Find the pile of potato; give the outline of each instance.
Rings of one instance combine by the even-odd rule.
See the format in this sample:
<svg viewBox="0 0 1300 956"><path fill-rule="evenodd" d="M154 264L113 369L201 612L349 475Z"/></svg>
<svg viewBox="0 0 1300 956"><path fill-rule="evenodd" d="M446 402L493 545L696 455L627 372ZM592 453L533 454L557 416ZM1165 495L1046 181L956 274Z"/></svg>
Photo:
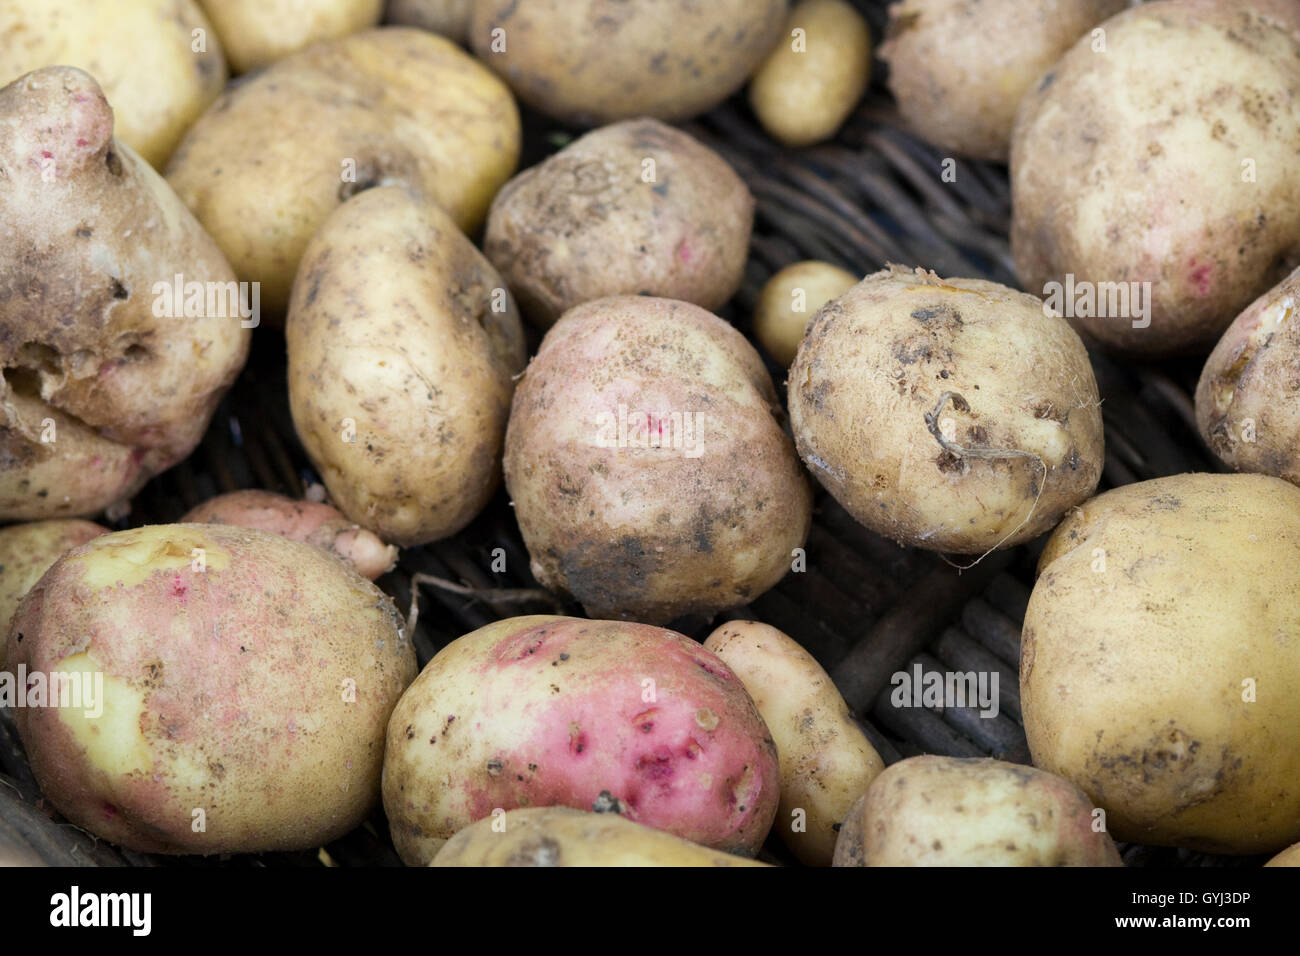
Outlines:
<svg viewBox="0 0 1300 956"><path fill-rule="evenodd" d="M1021 0L897 0L880 39L849 0L118 0L0 0L0 522L0 688L45 799L70 823L132 851L216 854L319 848L382 811L402 861L436 866L763 865L772 839L804 865L1122 865L1116 840L1299 860L1300 774L1300 23L1300 0L1055 0L1028 16ZM917 755L887 767L820 662L782 631L734 616L802 562L818 485L866 528L901 544L973 560L1046 537L1024 626L1019 682L1032 765ZM876 38L900 119L943 153L1009 164L1017 288L897 262L849 273L829 262L794 262L767 282L747 336L720 315L744 281L757 204L741 174L681 125L735 95L783 150L832 141L867 93ZM460 533L505 483L536 582L587 616L510 616L451 641L418 670L411 625L380 586L400 553ZM302 502L253 488L207 500L174 524L130 527L130 498L193 451L252 349L275 355L283 343L293 426L321 482ZM1138 360L1207 355L1194 404L1205 442L1235 474L1178 475L1097 493L1105 459L1102 403L1089 349ZM573 131L546 159L519 170L529 109ZM669 627L715 628L702 644Z"/></svg>

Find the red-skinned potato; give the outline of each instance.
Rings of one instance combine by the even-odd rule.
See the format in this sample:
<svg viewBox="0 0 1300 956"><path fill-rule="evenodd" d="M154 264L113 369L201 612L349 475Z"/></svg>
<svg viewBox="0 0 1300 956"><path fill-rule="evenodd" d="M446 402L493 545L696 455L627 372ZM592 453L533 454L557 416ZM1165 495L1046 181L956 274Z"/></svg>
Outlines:
<svg viewBox="0 0 1300 956"><path fill-rule="evenodd" d="M777 807L779 779L775 744L743 685L723 662L681 634L648 625L548 616L503 619L453 641L434 657L403 696L389 722L383 779L384 804L397 850L408 864L426 864L452 834L500 809L558 805L609 812L711 848L752 856L766 837Z"/></svg>

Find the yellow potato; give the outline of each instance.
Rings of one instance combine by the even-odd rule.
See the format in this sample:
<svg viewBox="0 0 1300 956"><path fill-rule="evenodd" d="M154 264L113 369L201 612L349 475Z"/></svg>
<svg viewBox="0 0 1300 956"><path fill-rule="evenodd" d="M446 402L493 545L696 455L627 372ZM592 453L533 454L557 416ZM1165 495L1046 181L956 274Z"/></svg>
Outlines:
<svg viewBox="0 0 1300 956"><path fill-rule="evenodd" d="M764 129L788 146L805 146L831 138L861 99L869 83L871 71L871 36L867 22L847 0L800 0L788 14L783 37L754 74L749 87L750 104Z"/></svg>
<svg viewBox="0 0 1300 956"><path fill-rule="evenodd" d="M92 522L75 519L54 519L9 526L0 530L0 629L7 631L8 625L21 599L55 561L70 549L108 532L106 528ZM0 666L4 655L0 652Z"/></svg>
<svg viewBox="0 0 1300 956"><path fill-rule="evenodd" d="M803 864L831 866L838 830L850 808L884 768L884 763L855 721L833 683L816 659L790 637L775 628L756 622L732 621L716 629L703 644L729 666L745 686L776 743L781 772L781 797L774 829Z"/></svg>
<svg viewBox="0 0 1300 956"><path fill-rule="evenodd" d="M1020 680L1025 730L1035 765L1073 781L1107 812L1108 828L1119 840L1241 854L1277 851L1300 837L1300 489L1277 478L1253 475L1184 474L1123 486L1084 503L1062 522L1044 550L1024 623Z"/></svg>
<svg viewBox="0 0 1300 956"><path fill-rule="evenodd" d="M851 273L828 263L812 260L792 264L783 268L769 279L761 291L753 320L753 333L764 349L780 364L787 367L793 362L809 322L821 307L845 292L860 280Z"/></svg>
<svg viewBox="0 0 1300 956"><path fill-rule="evenodd" d="M156 168L162 169L186 129L221 92L228 76L221 43L195 0L0 0L0 86L38 68L56 65L75 66L94 76L114 110L116 136Z"/></svg>
<svg viewBox="0 0 1300 956"><path fill-rule="evenodd" d="M462 44L467 43L472 15L476 0L388 0L385 16L386 23L419 27L445 36Z"/></svg>
<svg viewBox="0 0 1300 956"><path fill-rule="evenodd" d="M194 125L169 164L168 181L228 256L241 280L260 282L262 308L272 315L283 314L302 251L329 213L353 194L377 185L405 185L420 191L443 207L462 230L471 232L481 221L495 193L514 171L520 148L519 115L507 86L450 40L413 28L389 27L323 43L282 60L226 92Z"/></svg>
<svg viewBox="0 0 1300 956"><path fill-rule="evenodd" d="M318 42L341 38L375 26L383 11L383 0L224 0L199 0L221 38L232 69L238 74L253 71Z"/></svg>
<svg viewBox="0 0 1300 956"><path fill-rule="evenodd" d="M436 867L763 867L764 863L712 849L626 819L615 813L596 813L560 806L515 809L488 817L462 829L445 843L429 865Z"/></svg>
<svg viewBox="0 0 1300 956"><path fill-rule="evenodd" d="M1291 846L1279 853L1264 864L1267 867L1300 867L1300 842Z"/></svg>

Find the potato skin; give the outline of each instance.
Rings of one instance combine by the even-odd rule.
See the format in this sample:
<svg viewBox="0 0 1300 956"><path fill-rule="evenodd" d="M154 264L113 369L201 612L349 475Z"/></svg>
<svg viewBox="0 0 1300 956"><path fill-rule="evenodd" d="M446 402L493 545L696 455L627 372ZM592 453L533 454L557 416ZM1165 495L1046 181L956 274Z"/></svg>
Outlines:
<svg viewBox="0 0 1300 956"><path fill-rule="evenodd" d="M385 27L317 45L279 61L247 81L229 88L193 125L168 166L168 181L229 257L240 279L261 282L261 302L269 317L284 312L302 250L330 212L355 193L380 183L414 187L441 205L464 232L478 227L496 191L514 171L520 148L519 116L509 89L489 71L449 40L413 28Z"/></svg>
<svg viewBox="0 0 1300 956"><path fill-rule="evenodd" d="M1074 46L1020 106L1011 157L1012 210L1011 247L1023 288L1036 292L1071 273L1077 282L1151 282L1150 326L1135 328L1133 317L1078 317L1074 323L1109 349L1141 357L1209 350L1233 316L1286 275L1300 253L1300 182L1293 174L1300 127L1300 33L1290 32L1256 0L1231 3L1160 0L1131 8L1105 22L1107 53L1093 53L1087 37Z"/></svg>
<svg viewBox="0 0 1300 956"><path fill-rule="evenodd" d="M753 320L753 332L766 352L784 367L792 365L809 322L820 308L857 284L860 277L829 263L809 259L786 266L772 276L762 288ZM795 309L795 294L800 294L801 311Z"/></svg>
<svg viewBox="0 0 1300 956"><path fill-rule="evenodd" d="M847 0L801 0L788 13L783 36L755 73L749 87L749 103L766 131L784 144L795 147L810 145L831 138L861 99L869 83L871 71L871 37L868 23ZM804 49L795 50L792 32L802 29Z"/></svg>
<svg viewBox="0 0 1300 956"><path fill-rule="evenodd" d="M185 457L200 440L214 408L245 362L250 335L240 316L160 317L158 283L170 286L178 273L187 282L228 284L236 279L220 250L151 167L112 136L113 114L94 79L73 67L50 67L30 73L0 90L0 194L0 302L5 302L0 364L6 374L0 386L0 521L90 515L135 493L151 477Z"/></svg>
<svg viewBox="0 0 1300 956"><path fill-rule="evenodd" d="M1300 490L1276 478L1253 475L1188 474L1128 485L1102 494L1070 514L1048 541L1025 618L1020 676L1025 729L1035 765L1073 781L1107 812L1108 828L1118 840L1193 848L1216 853L1272 852L1300 838L1300 662L1291 637L1300 630ZM1245 700L1248 677L1259 684L1255 701Z"/></svg>
<svg viewBox="0 0 1300 956"><path fill-rule="evenodd" d="M193 508L180 519L182 523L217 523L264 530L329 551L349 563L364 577L373 580L393 568L398 556L397 548L384 544L374 533L357 526L335 508L322 502L301 501L261 489L247 489L217 496Z"/></svg>
<svg viewBox="0 0 1300 956"><path fill-rule="evenodd" d="M1206 362L1196 392L1196 413L1201 436L1220 459L1236 470L1269 474L1300 485L1300 410L1293 397L1300 386L1300 309L1300 268L1281 283L1255 301L1232 323Z"/></svg>
<svg viewBox="0 0 1300 956"><path fill-rule="evenodd" d="M0 529L0 625L5 632L21 599L59 557L68 551L100 535L108 533L108 529L92 522L76 519L53 519L14 525ZM3 649L0 645L0 667L4 662Z"/></svg>
<svg viewBox="0 0 1300 956"><path fill-rule="evenodd" d="M508 281L531 322L548 329L565 310L607 295L642 294L689 301L712 311L728 301L741 284L753 219L754 200L744 182L721 157L688 135L652 119L637 119L607 126L587 134L538 165L521 172L500 191L489 213L483 250ZM643 180L646 161L654 161L654 181Z"/></svg>
<svg viewBox="0 0 1300 956"><path fill-rule="evenodd" d="M575 596L593 617L617 617L662 624L686 613L708 614L751 601L776 583L788 571L792 549L803 545L811 520L811 492L789 439L778 424L779 403L761 358L734 327L696 306L664 299L631 296L600 299L570 310L549 332L518 385L506 437L504 474L536 579L546 587ZM662 447L633 447L653 440Z"/></svg>
<svg viewBox="0 0 1300 956"><path fill-rule="evenodd" d="M1087 354L1079 338L1061 318L1045 313L1040 300L992 282L969 279L940 279L932 273L893 268L873 274L820 310L811 322L789 374L790 418L800 455L825 488L864 526L908 546L975 554L1028 541L1052 527L1068 508L1087 497L1097 485L1103 462L1103 434L1097 389ZM962 457L940 444L927 418L938 409L935 429L963 449L985 448L997 455L1027 453L1037 457Z"/></svg>
<svg viewBox="0 0 1300 956"><path fill-rule="evenodd" d="M15 721L43 795L76 825L131 850L166 853L231 853L308 848L332 840L361 823L378 799L384 731L392 706L415 674L415 654L391 601L342 561L316 548L261 531L216 525L177 524L145 527L99 537L63 556L23 599L9 634L7 665L34 673L100 672L103 676L102 716L94 718L79 708L17 706ZM204 810L206 829L196 832L193 810ZM203 549L204 570L193 567L194 549ZM355 682L354 700L348 701L347 681Z"/></svg>
<svg viewBox="0 0 1300 956"><path fill-rule="evenodd" d="M703 847L658 830L635 823L614 813L593 813L564 806L519 808L484 819L462 829L444 844L429 865L436 867L765 867L769 864Z"/></svg>
<svg viewBox="0 0 1300 956"><path fill-rule="evenodd" d="M658 0L652 3L625 3L608 0L476 0L471 23L471 43L478 56L506 79L520 99L542 112L573 125L594 126L643 115L668 121L683 120L707 111L738 90L778 40L786 11L786 0ZM504 52L492 49L496 38L505 39Z"/></svg>
<svg viewBox="0 0 1300 956"><path fill-rule="evenodd" d="M1123 866L1111 836L1094 830L1093 806L1082 791L1064 779L1034 768L995 760L924 755L901 760L881 773L848 813L835 846L834 866Z"/></svg>
<svg viewBox="0 0 1300 956"><path fill-rule="evenodd" d="M384 805L398 852L407 864L426 864L452 834L500 809L535 806L601 807L707 847L752 856L766 837L777 807L779 776L775 745L742 684L720 660L681 634L641 624L547 616L503 619L451 642L432 659L399 702L390 720L383 778Z"/></svg>
<svg viewBox="0 0 1300 956"><path fill-rule="evenodd" d="M221 37L230 65L236 73L244 73L259 69L315 43L342 38L376 26L383 11L383 0L313 0L309 4L298 0L199 0Z"/></svg>
<svg viewBox="0 0 1300 956"><path fill-rule="evenodd" d="M515 376L527 362L522 324L500 276L438 206L397 187L380 187L355 196L327 219L304 253L287 322L290 404L295 427L338 508L353 521L403 548L452 535L472 520L498 486L502 444ZM344 440L344 420L354 423L355 440Z"/></svg>
<svg viewBox="0 0 1300 956"><path fill-rule="evenodd" d="M884 762L855 722L847 705L818 661L788 635L764 623L734 620L717 628L704 643L705 649L717 655L740 678L776 742L781 774L781 798L774 828L793 853L806 865L829 866L832 862L838 830L850 808L884 768ZM803 811L803 830L794 830L795 811Z"/></svg>
<svg viewBox="0 0 1300 956"><path fill-rule="evenodd" d="M1300 842L1291 846L1279 853L1263 865L1267 867L1300 867Z"/></svg>
<svg viewBox="0 0 1300 956"><path fill-rule="evenodd" d="M385 23L419 27L447 37L467 46L473 10L477 0L388 0L385 13Z"/></svg>
<svg viewBox="0 0 1300 956"><path fill-rule="evenodd" d="M0 85L43 67L61 65L76 67L95 77L114 110L115 135L155 168L161 170L187 128L221 92L227 79L227 66L220 41L195 0L59 0L0 0ZM204 50L195 51L193 32L203 30Z"/></svg>
<svg viewBox="0 0 1300 956"><path fill-rule="evenodd" d="M1124 9L1128 0L1053 0L1027 5L1021 0L905 0L889 6L890 19L879 55L890 64L889 86L907 123L929 142L968 157L1003 163L1008 159L1017 108L1023 97L1079 38L1089 34L1091 28Z"/></svg>

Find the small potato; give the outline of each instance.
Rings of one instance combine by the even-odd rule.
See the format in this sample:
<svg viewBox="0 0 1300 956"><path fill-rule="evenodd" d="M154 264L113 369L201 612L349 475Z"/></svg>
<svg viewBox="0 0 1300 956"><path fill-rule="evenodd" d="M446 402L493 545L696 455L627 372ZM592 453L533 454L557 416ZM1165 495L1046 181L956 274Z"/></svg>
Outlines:
<svg viewBox="0 0 1300 956"><path fill-rule="evenodd" d="M1286 9L1300 22L1295 0L1157 0L1132 7L1104 22L1105 52L1095 52L1091 38L1082 38L1024 98L1017 117L1010 164L1012 199L1011 250L1023 289L1047 295L1048 285L1084 287L1068 316L1103 347L1132 356L1204 353L1220 338L1231 319L1300 263L1300 181L1294 176L1300 136L1300 27L1287 28L1278 13Z"/></svg>
<svg viewBox="0 0 1300 956"><path fill-rule="evenodd" d="M1065 511L1093 493L1103 464L1103 432L1097 387L1083 342L1064 320L1045 311L1041 300L989 281L939 278L934 273L893 267L869 276L820 310L811 322L789 374L790 418L800 455L816 477L845 509L871 530L909 546L961 553L982 553L1033 539L1055 525Z"/></svg>
<svg viewBox="0 0 1300 956"><path fill-rule="evenodd" d="M286 58L228 90L194 124L168 166L168 181L228 256L241 280L260 282L261 304L269 322L284 314L302 250L329 214L352 195L378 185L405 185L439 203L464 232L479 226L496 192L515 170L521 145L518 111L508 88L481 64L447 39L413 28L387 27L316 45Z"/></svg>
<svg viewBox="0 0 1300 956"><path fill-rule="evenodd" d="M507 80L519 98L540 111L572 125L593 126L642 115L670 121L687 119L711 109L739 89L777 42L786 12L786 0L654 0L650 2L610 2L606 0L475 0L470 39L478 56Z"/></svg>
<svg viewBox="0 0 1300 956"><path fill-rule="evenodd" d="M779 779L776 750L766 726L740 681L720 660L680 633L640 624L533 615L498 621L451 642L430 661L396 706L389 724L383 776L384 804L397 850L407 864L424 865L457 831L500 810L532 806L563 806L613 813L710 848L752 856L766 838L777 808Z"/></svg>
<svg viewBox="0 0 1300 956"><path fill-rule="evenodd" d="M1024 726L1035 765L1073 781L1107 812L1107 828L1120 840L1238 854L1274 852L1300 839L1300 558L1300 489L1277 478L1255 475L1183 474L1120 487L1094 498L1068 515L1047 543L1024 621L1020 681Z"/></svg>
<svg viewBox="0 0 1300 956"><path fill-rule="evenodd" d="M162 169L187 128L221 92L228 76L222 45L195 0L0 0L0 86L41 67L61 65L80 68L97 80L113 109L116 136L155 168ZM171 278L161 271L157 278Z"/></svg>
<svg viewBox="0 0 1300 956"><path fill-rule="evenodd" d="M526 364L523 325L496 271L438 206L399 187L378 187L352 198L326 220L307 248L295 287L287 327L290 406L297 431L338 508L351 520L404 548L449 536L470 522L499 486L501 450L515 377Z"/></svg>
<svg viewBox="0 0 1300 956"><path fill-rule="evenodd" d="M685 613L709 614L752 601L788 572L793 549L803 545L811 521L811 491L779 419L779 401L760 356L733 326L696 306L667 299L627 296L598 299L569 311L548 333L517 388L506 436L504 474L536 579L546 587L574 596L591 616L666 623Z"/></svg>
<svg viewBox="0 0 1300 956"><path fill-rule="evenodd" d="M1279 853L1263 865L1267 867L1300 867L1300 842Z"/></svg>
<svg viewBox="0 0 1300 956"><path fill-rule="evenodd" d="M443 35L463 45L467 44L473 10L477 0L388 0L385 16L385 23L418 27Z"/></svg>
<svg viewBox="0 0 1300 956"><path fill-rule="evenodd" d="M1295 398L1300 385L1300 281L1300 268L1284 281L1257 300L1235 319L1206 362L1196 393L1197 420L1202 437L1219 458L1238 471L1270 474L1300 485L1300 407Z"/></svg>
<svg viewBox="0 0 1300 956"><path fill-rule="evenodd" d="M362 576L372 580L392 569L399 555L396 548L385 544L375 535L350 521L336 509L324 503L297 500L263 490L249 489L217 496L196 507L181 518L182 523L217 523L264 530L327 550L351 564Z"/></svg>
<svg viewBox="0 0 1300 956"><path fill-rule="evenodd" d="M716 629L703 644L729 666L745 686L776 743L780 763L781 795L775 829L789 848L806 865L831 866L838 830L851 806L884 768L883 761L857 724L831 680L815 658L785 633L759 622L732 621Z"/></svg>
<svg viewBox="0 0 1300 956"><path fill-rule="evenodd" d="M384 0L208 0L199 0L220 36L232 69L238 73L246 73L263 67L318 42L337 39L374 27L380 20Z"/></svg>
<svg viewBox="0 0 1300 956"><path fill-rule="evenodd" d="M867 22L847 0L801 0L788 13L784 36L754 74L749 87L749 102L764 129L787 146L806 146L831 138L861 99L869 83L871 71L871 37Z"/></svg>
<svg viewBox="0 0 1300 956"><path fill-rule="evenodd" d="M1066 780L1034 768L988 759L968 759L926 755L901 760L881 773L847 814L835 847L834 866L1123 866L1114 843L1106 831L1097 829L1095 810L1085 794Z"/></svg>
<svg viewBox="0 0 1300 956"><path fill-rule="evenodd" d="M13 713L43 796L74 824L127 849L163 853L233 853L310 848L337 838L362 822L378 800L385 725L394 705L416 671L415 655L391 600L342 561L320 549L262 531L218 525L179 524L151 526L100 536L63 556L24 598L10 628L6 661L26 697ZM56 679L66 697L37 701L36 686L54 687Z"/></svg>
<svg viewBox="0 0 1300 956"><path fill-rule="evenodd" d="M92 522L75 519L54 519L9 526L0 530L0 628L5 632L21 599L59 557L68 551L100 535L108 533L108 529ZM0 652L0 666L5 661Z"/></svg>
<svg viewBox="0 0 1300 956"><path fill-rule="evenodd" d="M825 262L811 260L791 264L773 275L762 288L753 320L753 333L764 349L781 365L787 367L793 362L809 322L822 306L852 288L861 279L850 272Z"/></svg>
<svg viewBox="0 0 1300 956"><path fill-rule="evenodd" d="M1019 0L904 0L889 6L890 22L879 55L890 64L889 85L904 118L927 141L965 156L998 162L1008 159L1017 108L1022 98L1069 48L1096 25L1126 7L1129 0L1052 0L1028 4Z"/></svg>
<svg viewBox="0 0 1300 956"><path fill-rule="evenodd" d="M753 217L754 200L744 182L721 157L686 134L654 120L640 119L611 125L589 133L540 164L522 172L501 189L489 213L483 251L506 278L531 322L548 329L564 310L607 295L634 294L670 297L715 310L732 297L742 280Z"/></svg>
<svg viewBox="0 0 1300 956"><path fill-rule="evenodd" d="M444 844L430 863L431 867L762 867L768 864L699 846L660 830L634 823L612 812L598 813L557 806L516 809L487 818L464 828Z"/></svg>

